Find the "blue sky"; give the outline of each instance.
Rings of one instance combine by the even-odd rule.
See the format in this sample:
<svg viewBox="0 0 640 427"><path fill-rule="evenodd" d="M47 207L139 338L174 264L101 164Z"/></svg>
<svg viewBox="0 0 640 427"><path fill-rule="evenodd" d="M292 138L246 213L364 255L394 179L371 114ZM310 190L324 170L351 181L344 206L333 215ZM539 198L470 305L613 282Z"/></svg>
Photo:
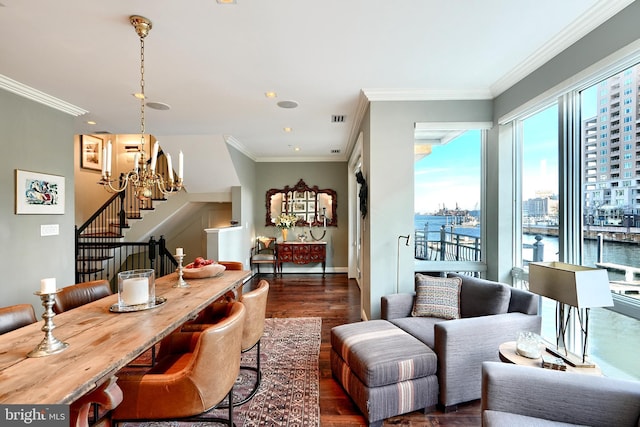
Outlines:
<svg viewBox="0 0 640 427"><path fill-rule="evenodd" d="M474 130L465 133L445 145L432 147L432 153L415 163L415 192L414 207L416 213L434 213L444 205L452 210L457 204L459 208L472 210L480 207L480 154L480 131ZM553 105L527 118L523 123L523 200L536 197L536 192L543 191L558 195L558 106ZM597 86L593 86L582 92L581 110L584 117L593 117L597 112Z"/></svg>
<svg viewBox="0 0 640 427"><path fill-rule="evenodd" d="M457 203L460 209L480 209L480 175L481 157L480 131L475 130L466 132L447 144L432 146L432 153L415 163L415 195L414 208L416 213L433 212L441 208L443 204L448 208L454 209Z"/></svg>

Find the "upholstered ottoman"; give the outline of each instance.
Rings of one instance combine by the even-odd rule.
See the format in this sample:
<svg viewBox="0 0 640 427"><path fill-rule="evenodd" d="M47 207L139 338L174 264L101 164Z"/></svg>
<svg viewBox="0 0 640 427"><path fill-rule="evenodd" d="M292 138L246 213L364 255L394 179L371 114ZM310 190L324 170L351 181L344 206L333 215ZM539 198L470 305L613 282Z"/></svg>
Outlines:
<svg viewBox="0 0 640 427"><path fill-rule="evenodd" d="M438 400L437 359L435 353L422 342L385 320L374 320L337 326L331 329L331 365L333 375L365 416L371 426L381 426L384 419L424 408L426 413L436 405Z"/></svg>

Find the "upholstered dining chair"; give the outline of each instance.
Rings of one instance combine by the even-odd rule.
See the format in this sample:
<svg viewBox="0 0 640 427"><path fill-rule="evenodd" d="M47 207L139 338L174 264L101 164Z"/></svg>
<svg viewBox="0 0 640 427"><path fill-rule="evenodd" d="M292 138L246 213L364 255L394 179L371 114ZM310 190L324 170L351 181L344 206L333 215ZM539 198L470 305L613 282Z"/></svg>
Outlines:
<svg viewBox="0 0 640 427"><path fill-rule="evenodd" d="M239 261L217 261L218 264L224 265L226 270L231 270L240 271L244 269L243 263ZM219 301L225 301L239 300L242 294L242 287L233 290L226 293Z"/></svg>
<svg viewBox="0 0 640 427"><path fill-rule="evenodd" d="M96 280L76 284L65 287L55 294L55 302L53 307L53 311L58 314L86 304L108 296L113 295L108 280Z"/></svg>
<svg viewBox="0 0 640 427"><path fill-rule="evenodd" d="M234 405L238 406L243 404L250 400L257 392L261 383L261 377L260 360L261 356L260 343L264 330L269 284L266 280L260 280L256 288L243 294L240 300L244 305L247 312L244 323L242 341L242 354L256 348L256 366L250 366L242 365L240 369L254 371L256 376L254 383L249 393L235 401ZM195 331L202 330L208 327L208 324L216 322L217 320L226 316L231 307L230 303L214 303L207 308L204 313L196 319L196 323L192 322L184 325L182 331Z"/></svg>
<svg viewBox="0 0 640 427"><path fill-rule="evenodd" d="M246 309L242 303L232 302L227 316L198 332L174 332L163 340L157 364L150 370L142 374L132 372L120 374L117 382L123 393L123 402L115 408L111 419L117 423L128 420L200 420L223 422L233 426L233 404L229 405L228 420L215 420L198 416L216 407L227 397L233 403L233 387L239 373L243 326L245 321Z"/></svg>
<svg viewBox="0 0 640 427"><path fill-rule="evenodd" d="M276 237L257 237L250 261L251 266L257 265L257 273L260 274L260 264L272 264L274 276L276 272L276 249L275 247Z"/></svg>
<svg viewBox="0 0 640 427"><path fill-rule="evenodd" d="M244 267L242 262L238 261L217 261L217 263L225 266L226 270L242 270Z"/></svg>
<svg viewBox="0 0 640 427"><path fill-rule="evenodd" d="M34 309L31 304L18 304L0 308L0 335L5 333L36 322L37 321Z"/></svg>

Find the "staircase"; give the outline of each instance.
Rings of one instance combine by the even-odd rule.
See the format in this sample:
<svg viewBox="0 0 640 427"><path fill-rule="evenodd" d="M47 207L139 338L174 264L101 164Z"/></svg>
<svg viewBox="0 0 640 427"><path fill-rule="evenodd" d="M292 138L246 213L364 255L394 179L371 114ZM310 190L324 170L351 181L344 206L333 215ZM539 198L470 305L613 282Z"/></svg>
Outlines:
<svg viewBox="0 0 640 427"><path fill-rule="evenodd" d="M113 292L117 291L117 272L135 269L155 269L157 276L165 275L175 270L177 263L166 247L163 235L157 241L152 235L147 241L125 242L125 235L133 223L141 221L145 214L154 210L154 206L167 200L158 189L154 187L152 197L148 199L138 199L133 191L128 186L125 191L116 193L83 224L76 228L75 237L75 281L78 283L92 280L105 279L111 282ZM158 172L166 172L167 167L165 157L159 153L157 167Z"/></svg>

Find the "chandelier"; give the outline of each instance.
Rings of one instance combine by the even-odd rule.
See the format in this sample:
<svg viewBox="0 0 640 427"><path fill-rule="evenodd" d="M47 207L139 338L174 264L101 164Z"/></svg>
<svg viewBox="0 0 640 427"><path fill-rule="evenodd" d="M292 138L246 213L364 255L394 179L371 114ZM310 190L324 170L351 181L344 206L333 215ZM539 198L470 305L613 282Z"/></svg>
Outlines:
<svg viewBox="0 0 640 427"><path fill-rule="evenodd" d="M140 93L134 95L140 99L140 134L141 140L138 151L134 157L134 170L121 174L120 180L112 179L111 172L112 144L110 140L103 152L103 160L102 176L99 183L109 192L123 192L129 185L133 188L137 197L142 200L151 198L154 186L163 194L168 194L181 189L183 184L183 154L180 150L179 157L177 179L174 180L172 161L170 154L166 154L168 177L166 181L163 176L156 172L159 144L156 140L151 151L151 159L149 163L144 149L145 143L145 100L144 59L144 39L148 34L152 27L151 21L141 16L134 15L130 17L130 22L134 27L140 39ZM149 143L151 149L151 137Z"/></svg>

